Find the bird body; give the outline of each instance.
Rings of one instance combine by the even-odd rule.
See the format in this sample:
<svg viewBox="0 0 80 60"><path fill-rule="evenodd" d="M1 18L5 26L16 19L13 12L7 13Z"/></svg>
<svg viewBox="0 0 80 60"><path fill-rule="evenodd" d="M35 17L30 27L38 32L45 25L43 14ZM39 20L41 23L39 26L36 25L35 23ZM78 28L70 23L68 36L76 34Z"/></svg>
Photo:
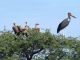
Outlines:
<svg viewBox="0 0 80 60"><path fill-rule="evenodd" d="M59 31L61 30L68 26L70 22L71 21L67 19L69 18L67 18L63 20L59 25L57 29L57 33L61 32Z"/></svg>
<svg viewBox="0 0 80 60"><path fill-rule="evenodd" d="M63 29L68 26L71 20L71 17L75 18L77 17L73 16L69 11L68 16L69 17L65 19L58 25L57 32L58 33Z"/></svg>

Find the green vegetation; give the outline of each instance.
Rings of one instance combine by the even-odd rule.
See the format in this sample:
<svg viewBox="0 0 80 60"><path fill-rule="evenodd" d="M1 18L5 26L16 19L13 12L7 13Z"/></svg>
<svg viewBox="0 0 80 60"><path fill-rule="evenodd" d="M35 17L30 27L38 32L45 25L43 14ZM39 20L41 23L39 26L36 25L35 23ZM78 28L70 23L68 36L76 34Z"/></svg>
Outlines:
<svg viewBox="0 0 80 60"><path fill-rule="evenodd" d="M51 34L49 30L47 30L43 33L44 32L35 32L34 30L30 30L29 33L29 37L16 36L15 34L8 32L2 33L0 36L0 59L3 60L21 60L22 58L23 57L24 57L28 60L80 60L80 41L75 38L72 37L68 38L62 35L57 35L59 36L52 34ZM41 57L40 57L36 59L35 54L40 55L41 52L44 56L45 55L44 59ZM47 51L48 49L48 53L47 55L45 54ZM23 39L24 38L26 39Z"/></svg>

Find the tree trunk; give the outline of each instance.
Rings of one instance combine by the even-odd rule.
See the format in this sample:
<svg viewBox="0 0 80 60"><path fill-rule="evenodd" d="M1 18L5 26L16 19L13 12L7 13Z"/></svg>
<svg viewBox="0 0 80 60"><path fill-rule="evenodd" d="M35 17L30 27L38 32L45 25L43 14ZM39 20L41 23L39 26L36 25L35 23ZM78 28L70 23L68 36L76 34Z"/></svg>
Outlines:
<svg viewBox="0 0 80 60"><path fill-rule="evenodd" d="M27 60L31 60L33 58L27 58Z"/></svg>
<svg viewBox="0 0 80 60"><path fill-rule="evenodd" d="M27 60L31 60L33 56L33 54L31 55L26 55Z"/></svg>
<svg viewBox="0 0 80 60"><path fill-rule="evenodd" d="M43 50L43 46L42 48L38 49L40 50L34 51L34 48L33 50L29 50L25 48L23 48L22 53L26 56L27 60L31 60L34 54L38 53Z"/></svg>

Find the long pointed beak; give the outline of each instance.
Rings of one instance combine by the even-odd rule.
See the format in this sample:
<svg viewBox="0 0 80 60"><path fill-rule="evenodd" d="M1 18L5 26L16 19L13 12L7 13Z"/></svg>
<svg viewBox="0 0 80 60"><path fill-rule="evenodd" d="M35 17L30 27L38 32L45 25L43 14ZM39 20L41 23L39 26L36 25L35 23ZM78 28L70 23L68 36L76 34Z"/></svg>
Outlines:
<svg viewBox="0 0 80 60"><path fill-rule="evenodd" d="M71 15L71 17L76 18L74 15Z"/></svg>
<svg viewBox="0 0 80 60"><path fill-rule="evenodd" d="M76 18L73 14L72 16L72 13L68 12L68 18L71 19L71 17Z"/></svg>

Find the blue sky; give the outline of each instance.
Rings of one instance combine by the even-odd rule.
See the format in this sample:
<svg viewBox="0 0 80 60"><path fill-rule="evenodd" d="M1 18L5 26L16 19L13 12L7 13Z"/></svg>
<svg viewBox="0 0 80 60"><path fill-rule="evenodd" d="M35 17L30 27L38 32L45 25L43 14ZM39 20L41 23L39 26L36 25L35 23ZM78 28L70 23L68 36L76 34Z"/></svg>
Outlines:
<svg viewBox="0 0 80 60"><path fill-rule="evenodd" d="M23 22L27 21L29 26L31 27L35 27L34 26L35 23L39 23L41 28L49 28L52 33L57 34L56 31L59 23L67 17L67 12L72 12L74 16L75 15L77 18L78 19L73 19L72 17L72 20L67 28L66 28L59 33L62 34L63 34L67 36L73 36L77 37L80 36L80 1L78 0L1 0L0 3L0 30L3 30L4 25L5 25L7 30L11 30L12 29L11 26L12 28L12 23L15 22L19 25L25 26L24 25L26 24Z"/></svg>

